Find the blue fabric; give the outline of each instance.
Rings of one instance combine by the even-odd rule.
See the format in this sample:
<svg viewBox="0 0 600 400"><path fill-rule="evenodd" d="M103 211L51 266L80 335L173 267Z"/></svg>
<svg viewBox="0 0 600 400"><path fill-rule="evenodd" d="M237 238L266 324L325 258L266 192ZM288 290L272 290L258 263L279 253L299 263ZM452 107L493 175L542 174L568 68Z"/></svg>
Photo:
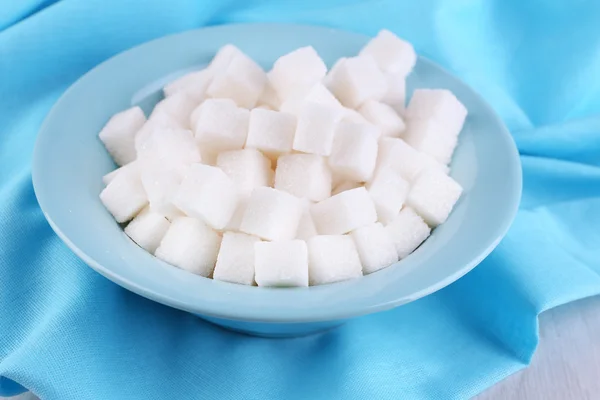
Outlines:
<svg viewBox="0 0 600 400"><path fill-rule="evenodd" d="M18 392L20 384L46 400L101 399L467 399L528 364L537 344L537 315L546 309L600 292L600 81L599 3L591 1L489 1L307 0L300 2L257 0L217 0L127 1L120 0L4 1L0 7L0 297L0 395ZM296 339L274 340L246 337L218 329L188 314L156 304L118 287L82 264L53 233L36 204L30 177L30 161L37 129L53 103L74 80L101 61L129 47L163 35L212 24L254 21L294 22L332 26L370 34L385 26L413 42L418 50L462 77L484 96L504 118L521 149L524 174L524 192L521 210L506 239L481 265L453 285L429 297L391 311L361 318L326 334Z"/></svg>

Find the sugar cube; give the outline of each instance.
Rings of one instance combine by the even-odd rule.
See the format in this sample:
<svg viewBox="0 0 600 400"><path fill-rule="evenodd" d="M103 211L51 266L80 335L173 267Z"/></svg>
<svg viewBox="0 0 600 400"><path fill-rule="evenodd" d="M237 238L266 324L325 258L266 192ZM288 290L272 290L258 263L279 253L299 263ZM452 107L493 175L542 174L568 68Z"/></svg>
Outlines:
<svg viewBox="0 0 600 400"><path fill-rule="evenodd" d="M345 107L356 108L363 104L366 100L381 100L387 91L387 83L385 77L378 67L374 59L369 56L361 56L359 57L352 57L347 59L337 67L335 73L331 75L328 82L328 86L331 91Z"/></svg>
<svg viewBox="0 0 600 400"><path fill-rule="evenodd" d="M136 159L135 142L135 136L138 130L142 127L146 120L145 116L141 108L136 106L116 114L111 118L99 133L99 137L117 165L121 166L130 163Z"/></svg>
<svg viewBox="0 0 600 400"><path fill-rule="evenodd" d="M228 232L224 232L213 275L213 279L246 285L252 285L254 281L254 276L255 270L254 266L255 258L254 244L260 241L260 238L242 233Z"/></svg>
<svg viewBox="0 0 600 400"><path fill-rule="evenodd" d="M267 158L258 150L247 148L249 149L235 150L221 153L218 155L216 165L224 171L234 183L237 186L239 194L243 197L248 197L254 188L262 186L268 186L272 185L273 179L273 172L271 168L271 161Z"/></svg>
<svg viewBox="0 0 600 400"><path fill-rule="evenodd" d="M274 158L280 155L291 151L296 127L296 117L289 113L259 109L253 109L250 113L250 117L246 147L260 150L268 156Z"/></svg>
<svg viewBox="0 0 600 400"><path fill-rule="evenodd" d="M387 233L394 244L399 258L403 259L415 250L429 236L431 229L415 211L408 207L404 207L392 222L385 227Z"/></svg>
<svg viewBox="0 0 600 400"><path fill-rule="evenodd" d="M360 187L355 189L347 190L313 205L312 204L311 211L318 233L324 235L329 235L344 234L363 226L376 222L377 218L376 210L372 200L364 187Z"/></svg>
<svg viewBox="0 0 600 400"><path fill-rule="evenodd" d="M212 76L214 76L227 69L231 61L236 57L244 54L240 49L235 46L231 44L227 44L219 49L216 54L211 61L207 68L207 69Z"/></svg>
<svg viewBox="0 0 600 400"><path fill-rule="evenodd" d="M298 117L296 129L292 148L297 151L324 156L329 156L331 153L336 126L342 117L342 110L332 107L312 102L307 102L303 107Z"/></svg>
<svg viewBox="0 0 600 400"><path fill-rule="evenodd" d="M417 151L401 139L384 137L379 140L378 157L376 171L383 168L390 168L400 174L407 181L412 182L418 175L422 171L428 169L438 169L444 171L444 166L428 155Z"/></svg>
<svg viewBox="0 0 600 400"><path fill-rule="evenodd" d="M275 182L274 187L292 194L297 197L304 198L314 201L318 201L323 200L331 195L331 172L324 157L312 154L291 154L282 156L278 160L275 175Z"/></svg>
<svg viewBox="0 0 600 400"><path fill-rule="evenodd" d="M400 174L391 168L383 168L379 169L371 181L367 184L367 188L376 208L379 222L386 224L392 221L398 214L403 206L409 191L410 186L408 182L402 178Z"/></svg>
<svg viewBox="0 0 600 400"><path fill-rule="evenodd" d="M344 107L342 119L343 122L360 123L370 123L367 119L358 112L356 110Z"/></svg>
<svg viewBox="0 0 600 400"><path fill-rule="evenodd" d="M275 189L267 187L259 187L254 189L249 199L248 204L241 223L240 231L257 236L263 239L272 241L281 240L292 240L296 235L298 226L302 213L302 205L299 199L288 193Z"/></svg>
<svg viewBox="0 0 600 400"><path fill-rule="evenodd" d="M281 103L281 101L275 90L268 79L265 85L265 86L257 102L257 108L266 106L272 110L279 110Z"/></svg>
<svg viewBox="0 0 600 400"><path fill-rule="evenodd" d="M188 169L184 178L178 189L175 193L172 202L187 215L192 217L199 218L213 228L218 230L224 228L231 218L238 204L238 195L236 186L230 178L220 169L216 167L200 164L192 164Z"/></svg>
<svg viewBox="0 0 600 400"><path fill-rule="evenodd" d="M269 80L281 99L285 99L299 91L306 90L324 78L327 72L327 68L325 64L313 47L307 46L295 50L279 58L274 64L272 69L268 74Z"/></svg>
<svg viewBox="0 0 600 400"><path fill-rule="evenodd" d="M208 226L201 221L191 217L178 217L172 221L170 226L155 253L156 257L172 265L195 274L206 277L210 276L213 271L217 258L221 241L221 237Z"/></svg>
<svg viewBox="0 0 600 400"><path fill-rule="evenodd" d="M207 69L191 72L184 75L166 85L163 89L165 97L171 96L177 93L185 93L197 103L201 102L204 98L206 90L212 78L213 74Z"/></svg>
<svg viewBox="0 0 600 400"><path fill-rule="evenodd" d="M433 169L422 172L414 182L406 200L407 205L414 209L430 226L436 226L445 222L455 204L458 200L462 192L462 187L453 179L441 171Z"/></svg>
<svg viewBox="0 0 600 400"><path fill-rule="evenodd" d="M444 89L416 89L413 94L405 113L408 120L419 119L436 120L443 129L444 134L451 137L457 137L461 130L467 115L467 110L451 91Z"/></svg>
<svg viewBox="0 0 600 400"><path fill-rule="evenodd" d="M306 240L309 238L318 234L311 214L310 209L312 202L306 199L302 199L303 203L303 209L296 235L296 239Z"/></svg>
<svg viewBox="0 0 600 400"><path fill-rule="evenodd" d="M226 231L240 231L241 222L242 222L244 214L246 210L248 202L248 197L240 197L236 208L232 216L227 224L223 230Z"/></svg>
<svg viewBox="0 0 600 400"><path fill-rule="evenodd" d="M341 104L329 90L320 82L313 86L307 91L300 91L289 97L281 104L280 109L282 111L291 113L298 116L301 113L302 109L307 102L311 102L339 109L344 108Z"/></svg>
<svg viewBox="0 0 600 400"><path fill-rule="evenodd" d="M401 39L391 32L385 29L380 31L376 37L370 40L365 47L361 50L360 55L370 55L375 59L380 69L385 72L402 74L404 76L408 75L412 70L416 63L417 57L413 47L410 43Z"/></svg>
<svg viewBox="0 0 600 400"><path fill-rule="evenodd" d="M415 149L432 157L442 164L446 165L451 162L452 156L457 143L457 136L449 135L445 134L444 129L437 120L431 119L414 119L409 121L406 131L403 136L405 141Z"/></svg>
<svg viewBox="0 0 600 400"><path fill-rule="evenodd" d="M380 128L382 136L393 137L399 137L405 129L405 124L401 117L397 114L391 106L374 100L368 100L357 110L370 122Z"/></svg>
<svg viewBox="0 0 600 400"><path fill-rule="evenodd" d="M154 253L167 231L170 225L169 221L162 215L154 212L147 208L145 208L125 227L124 232L137 244L142 248L150 253Z"/></svg>
<svg viewBox="0 0 600 400"><path fill-rule="evenodd" d="M102 180L105 186L106 186L121 172L128 169L132 168L136 168L140 165L137 161L133 161L106 174L102 177Z"/></svg>
<svg viewBox="0 0 600 400"><path fill-rule="evenodd" d="M390 105L399 115L404 113L405 109L406 95L406 82L405 78L402 74L386 73L385 75L387 83L387 90L381 101L386 104Z"/></svg>
<svg viewBox="0 0 600 400"><path fill-rule="evenodd" d="M352 239L346 235L318 235L308 239L307 244L309 263L309 279L310 285L319 285L333 283L350 279L362 276L362 268L360 258Z"/></svg>
<svg viewBox="0 0 600 400"><path fill-rule="evenodd" d="M342 57L338 59L337 59L322 81L324 85L328 88L330 88L330 86L333 80L332 77L339 71L340 67L347 59L347 57Z"/></svg>
<svg viewBox="0 0 600 400"><path fill-rule="evenodd" d="M173 204L173 196L181 184L183 177L180 170L176 167L166 167L160 164L153 164L144 166L141 172L141 178L144 189L148 197L150 210L154 213L157 213L171 220L178 216L182 215L181 211Z"/></svg>
<svg viewBox="0 0 600 400"><path fill-rule="evenodd" d="M187 126L180 123L164 111L159 111L152 114L151 116L138 131L135 136L135 149L138 154L147 139L152 136L153 132L156 130L174 129L179 130L186 130Z"/></svg>
<svg viewBox="0 0 600 400"><path fill-rule="evenodd" d="M152 120L154 114L166 113L181 126L189 129L189 124L190 114L197 105L197 101L192 98L185 92L178 92L162 100L156 104L149 119Z"/></svg>
<svg viewBox="0 0 600 400"><path fill-rule="evenodd" d="M364 274L369 274L385 268L398 261L398 254L395 246L383 225L379 223L375 223L357 229L351 232L350 236L353 240L361 260L362 267Z"/></svg>
<svg viewBox="0 0 600 400"><path fill-rule="evenodd" d="M254 244L255 256L255 280L258 286L286 287L303 286L308 286L308 259L306 242L299 240L286 240L288 241L266 242L257 242Z"/></svg>
<svg viewBox="0 0 600 400"><path fill-rule="evenodd" d="M376 164L378 148L378 141L379 132L377 128L371 124L360 124L344 122L340 122L337 126L331 154L328 160L330 166L334 173L348 180L359 182L363 182L369 180L372 176Z"/></svg>
<svg viewBox="0 0 600 400"><path fill-rule="evenodd" d="M178 165L187 165L193 163L201 162L201 156L194 139L192 132L188 130L172 129L165 128L152 130L144 142L143 142L138 150L138 158L141 163L145 164Z"/></svg>
<svg viewBox="0 0 600 400"><path fill-rule="evenodd" d="M362 184L358 182L356 182L345 180L340 181L340 182L333 186L332 193L332 195L335 195L345 191L357 188L362 186Z"/></svg>
<svg viewBox="0 0 600 400"><path fill-rule="evenodd" d="M194 112L197 118L194 124L196 128L195 132L195 136L198 143L205 148L209 148L218 152L230 150L241 149L246 141L248 131L249 111L243 108L237 107L233 101L229 99L207 99L199 106L199 110Z"/></svg>
<svg viewBox="0 0 600 400"><path fill-rule="evenodd" d="M129 221L134 217L148 204L148 200L140 178L140 173L139 168L130 168L123 171L115 176L113 180L104 188L100 194L100 198L102 202L107 209L113 216L117 222L121 223Z"/></svg>

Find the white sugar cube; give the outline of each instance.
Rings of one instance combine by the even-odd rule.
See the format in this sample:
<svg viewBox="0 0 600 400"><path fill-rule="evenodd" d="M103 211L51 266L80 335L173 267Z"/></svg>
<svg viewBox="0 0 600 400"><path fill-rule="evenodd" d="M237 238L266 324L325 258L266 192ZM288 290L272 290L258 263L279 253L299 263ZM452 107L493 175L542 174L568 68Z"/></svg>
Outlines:
<svg viewBox="0 0 600 400"><path fill-rule="evenodd" d="M237 207L229 221L223 230L226 231L233 231L237 232L240 231L241 222L242 222L248 202L248 198L240 197Z"/></svg>
<svg viewBox="0 0 600 400"><path fill-rule="evenodd" d="M375 38L371 39L367 45L361 50L360 55L371 55L376 61L381 70L385 72L402 74L404 76L408 75L412 70L416 62L417 57L413 46L408 42L401 39L391 32L387 30L381 30Z"/></svg>
<svg viewBox="0 0 600 400"><path fill-rule="evenodd" d="M395 246L385 229L380 223L370 225L359 228L351 232L350 236L353 240L360 258L364 274L369 274L385 268L398 261L398 254Z"/></svg>
<svg viewBox="0 0 600 400"><path fill-rule="evenodd" d="M290 152L292 148L296 126L296 117L291 114L282 112L259 109L253 109L250 113L250 117L246 147L260 150L271 158L275 158L282 154Z"/></svg>
<svg viewBox="0 0 600 400"><path fill-rule="evenodd" d="M330 88L331 82L332 84L333 78L332 77L339 71L340 67L347 59L347 57L342 57L338 59L337 59L322 81L324 85L328 88Z"/></svg>
<svg viewBox="0 0 600 400"><path fill-rule="evenodd" d="M379 222L386 224L392 221L398 214L403 206L409 191L410 186L408 182L402 178L400 174L391 168L380 168L371 181L367 184L367 188L376 208Z"/></svg>
<svg viewBox="0 0 600 400"><path fill-rule="evenodd" d="M133 161L108 173L102 177L102 181L106 187L110 182L112 182L117 175L123 171L129 169L133 168L137 168L139 166L139 162L135 161Z"/></svg>
<svg viewBox="0 0 600 400"><path fill-rule="evenodd" d="M394 244L399 258L403 259L415 250L429 235L431 230L421 217L414 212L410 207L404 207L392 222L385 227L387 233Z"/></svg>
<svg viewBox="0 0 600 400"><path fill-rule="evenodd" d="M414 182L406 200L407 205L411 207L431 226L436 226L445 222L455 204L458 200L462 192L462 187L455 180L438 170L427 170L420 174Z"/></svg>
<svg viewBox="0 0 600 400"><path fill-rule="evenodd" d="M299 240L287 240L289 241L265 242L257 242L254 244L255 256L255 280L258 286L285 287L304 286L308 286L308 259L306 242Z"/></svg>
<svg viewBox="0 0 600 400"><path fill-rule="evenodd" d="M257 237L241 233L224 232L213 275L213 279L234 283L248 285L252 285L254 281L254 276L255 270L254 266L255 258L254 243L261 241Z"/></svg>
<svg viewBox="0 0 600 400"><path fill-rule="evenodd" d="M202 163L207 165L216 166L217 160L219 153L211 148L207 148L200 144L199 149L201 156L201 161Z"/></svg>
<svg viewBox="0 0 600 400"><path fill-rule="evenodd" d="M387 91L387 84L386 79L373 58L369 56L363 56L359 57L352 57L347 59L337 67L335 73L332 74L328 81L328 86L331 91L345 107L356 108L363 104L366 100L381 100Z"/></svg>
<svg viewBox="0 0 600 400"><path fill-rule="evenodd" d="M400 137L405 128L405 124L403 120L391 106L374 100L367 100L358 110L368 121L380 128L382 136L393 137Z"/></svg>
<svg viewBox="0 0 600 400"><path fill-rule="evenodd" d="M347 180L358 182L363 182L369 180L372 176L376 164L378 148L378 141L379 132L377 128L371 124L361 124L341 122L337 126L331 154L328 160L333 172Z"/></svg>
<svg viewBox="0 0 600 400"><path fill-rule="evenodd" d="M379 144L378 157L376 171L383 168L390 168L400 174L407 181L412 182L423 170L430 169L438 169L445 172L445 166L441 164L431 157L414 149L401 139L384 137L380 139Z"/></svg>
<svg viewBox="0 0 600 400"><path fill-rule="evenodd" d="M208 226L201 221L197 219L189 217L177 217L171 224L155 253L156 257L170 264L182 269L204 277L210 276L213 271L217 258L221 241L221 237Z"/></svg>
<svg viewBox="0 0 600 400"><path fill-rule="evenodd" d="M356 110L344 107L342 119L343 122L360 123L370 123L368 120L357 111Z"/></svg>
<svg viewBox="0 0 600 400"><path fill-rule="evenodd" d="M178 93L185 93L197 103L201 102L204 98L206 90L212 79L213 74L207 69L203 69L203 70L191 72L184 75L166 85L163 89L165 97L168 97Z"/></svg>
<svg viewBox="0 0 600 400"><path fill-rule="evenodd" d="M296 235L296 239L306 240L311 237L318 235L312 216L310 212L310 208L313 203L308 200L303 198L303 210L301 218L298 227Z"/></svg>
<svg viewBox="0 0 600 400"><path fill-rule="evenodd" d="M178 130L186 130L187 126L180 123L164 111L160 111L152 114L150 119L144 123L144 124L138 131L135 136L135 148L138 153L146 140L152 135L155 130L175 129Z"/></svg>
<svg viewBox="0 0 600 400"><path fill-rule="evenodd" d="M120 223L127 222L137 215L148 203L147 196L141 181L139 168L132 168L121 171L100 193L100 199L109 212L113 215L116 221Z"/></svg>
<svg viewBox="0 0 600 400"><path fill-rule="evenodd" d="M187 215L193 217L201 219L210 226L215 229L222 229L230 220L238 204L238 195L236 186L230 178L219 168L201 164L194 164L189 167L183 180L172 200L175 205Z"/></svg>
<svg viewBox="0 0 600 400"><path fill-rule="evenodd" d="M292 95L296 92L306 90L324 78L327 72L327 68L325 64L313 47L307 46L295 50L279 58L274 64L272 70L268 73L269 81L281 99L285 99Z"/></svg>
<svg viewBox="0 0 600 400"><path fill-rule="evenodd" d="M400 74L386 73L385 75L387 83L387 90L386 94L382 98L381 102L389 105L399 114L404 113L406 105L406 81L404 76Z"/></svg>
<svg viewBox="0 0 600 400"><path fill-rule="evenodd" d="M405 113L408 120L417 119L436 120L443 129L444 134L451 137L456 137L460 133L467 115L467 110L463 104L459 101L453 93L445 89L416 89L413 94Z"/></svg>
<svg viewBox="0 0 600 400"><path fill-rule="evenodd" d="M292 240L296 235L298 226L302 213L302 205L299 199L288 193L275 189L267 187L257 187L252 193L249 199L248 204L241 223L240 230L245 233L257 236L263 239L272 241L281 240Z"/></svg>
<svg viewBox="0 0 600 400"><path fill-rule="evenodd" d="M263 107L267 107L272 110L279 110L281 104L281 100L273 87L267 78L263 91L259 97L257 103L257 108Z"/></svg>
<svg viewBox="0 0 600 400"><path fill-rule="evenodd" d="M243 108L237 107L233 101L229 99L207 99L199 106L199 110L193 112L197 117L195 124L195 136L197 141L202 147L212 149L219 152L223 151L241 149L246 141L248 131L249 111Z"/></svg>
<svg viewBox="0 0 600 400"><path fill-rule="evenodd" d="M170 225L169 221L162 215L154 212L148 208L144 208L125 228L124 231L134 242L147 251L151 253L154 253L167 231Z"/></svg>
<svg viewBox="0 0 600 400"><path fill-rule="evenodd" d="M313 86L307 91L302 91L295 94L286 99L280 106L280 111L288 112L298 116L301 113L302 109L307 102L311 102L335 108L342 109L343 107L339 101L335 97L321 82L319 82Z"/></svg>
<svg viewBox="0 0 600 400"><path fill-rule="evenodd" d="M310 285L319 285L332 283L346 280L362 276L362 268L360 258L353 241L348 235L318 235L307 240L307 244L309 263L309 279Z"/></svg>
<svg viewBox="0 0 600 400"><path fill-rule="evenodd" d="M195 107L198 105L197 101L184 92L178 92L162 100L156 104L149 119L152 120L154 114L166 113L171 117L182 127L189 128L190 115Z"/></svg>
<svg viewBox="0 0 600 400"><path fill-rule="evenodd" d="M213 71L214 77L212 81L206 90L207 96L215 98L228 98L234 100L239 107L251 108L255 106L264 89L267 79L266 74L258 64L249 57L240 51L233 55L227 66L222 71Z"/></svg>
<svg viewBox="0 0 600 400"><path fill-rule="evenodd" d="M262 186L271 186L273 181L273 172L271 168L271 161L259 151L255 149L243 149L241 150L236 150L220 153L217 158L216 165L223 170L236 185L241 196L245 197L249 196L254 188Z"/></svg>
<svg viewBox="0 0 600 400"><path fill-rule="evenodd" d="M377 218L376 210L372 200L364 187L360 187L355 189L345 191L311 206L311 212L318 232L323 235L329 235L344 234L363 226L376 222Z"/></svg>
<svg viewBox="0 0 600 400"><path fill-rule="evenodd" d="M451 162L452 156L457 144L457 136L449 135L445 134L445 129L437 120L429 119L414 119L409 121L406 131L403 136L405 141L415 149L432 157L442 164L446 165Z"/></svg>
<svg viewBox="0 0 600 400"><path fill-rule="evenodd" d="M333 186L332 193L332 195L335 195L345 191L357 188L362 186L362 184L358 182L349 181L345 180L340 181L340 182Z"/></svg>
<svg viewBox="0 0 600 400"><path fill-rule="evenodd" d="M111 118L99 133L99 137L117 165L122 166L136 160L135 139L136 132L145 124L146 119L142 109L136 106L116 114Z"/></svg>
<svg viewBox="0 0 600 400"><path fill-rule="evenodd" d="M275 175L275 188L292 194L297 197L304 198L314 201L318 201L323 200L331 195L331 172L324 157L312 154L292 154L283 156L278 159Z"/></svg>
<svg viewBox="0 0 600 400"><path fill-rule="evenodd" d="M158 163L163 164L180 164L184 165L201 162L201 156L191 131L187 130L173 129L164 128L152 130L145 140L138 149L138 159L146 164Z"/></svg>
<svg viewBox="0 0 600 400"><path fill-rule="evenodd" d="M317 103L309 102L303 106L298 118L293 144L293 149L300 152L309 153L328 157L331 153L336 126L342 117L342 110L334 107L326 106Z"/></svg>
<svg viewBox="0 0 600 400"><path fill-rule="evenodd" d="M214 76L227 69L231 61L236 57L244 54L240 49L235 46L231 44L227 44L219 49L211 61L207 68L207 69L212 76Z"/></svg>
<svg viewBox="0 0 600 400"><path fill-rule="evenodd" d="M182 181L183 177L178 167L171 168L160 164L154 164L152 165L146 165L141 172L141 180L148 197L150 210L172 220L176 217L183 214L173 203L173 196L177 191Z"/></svg>

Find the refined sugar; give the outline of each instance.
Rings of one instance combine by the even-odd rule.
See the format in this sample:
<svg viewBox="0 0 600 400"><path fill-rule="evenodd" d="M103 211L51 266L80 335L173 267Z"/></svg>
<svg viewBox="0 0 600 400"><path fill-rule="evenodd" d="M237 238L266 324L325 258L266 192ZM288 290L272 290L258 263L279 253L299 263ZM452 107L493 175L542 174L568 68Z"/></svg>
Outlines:
<svg viewBox="0 0 600 400"><path fill-rule="evenodd" d="M334 107L326 106L317 103L307 102L304 106L299 114L292 148L297 151L324 156L329 156L331 153L336 126L342 117L342 110Z"/></svg>
<svg viewBox="0 0 600 400"><path fill-rule="evenodd" d="M356 110L348 108L344 108L342 119L343 122L360 123L370 123L367 119L358 112ZM380 132L379 135L380 137Z"/></svg>
<svg viewBox="0 0 600 400"><path fill-rule="evenodd" d="M199 107L195 124L195 136L198 143L205 148L209 148L218 152L230 150L241 149L246 141L248 131L249 111L243 108L238 107L229 99L206 99Z"/></svg>
<svg viewBox="0 0 600 400"><path fill-rule="evenodd" d="M400 174L391 168L384 168L379 169L371 181L368 183L367 188L372 199L375 205L379 221L386 224L392 221L399 213L405 201L409 191L410 186L408 182L402 178Z"/></svg>
<svg viewBox="0 0 600 400"><path fill-rule="evenodd" d="M421 171L428 169L438 169L445 172L444 166L431 157L414 149L401 139L384 137L379 140L378 157L376 171L383 168L390 168L401 175L407 181L412 182Z"/></svg>
<svg viewBox="0 0 600 400"><path fill-rule="evenodd" d="M148 198L150 210L163 216L170 220L183 214L173 203L173 196L178 189L182 181L183 177L178 167L171 168L158 164L152 165L146 165L141 172L141 178L143 186Z"/></svg>
<svg viewBox="0 0 600 400"><path fill-rule="evenodd" d="M330 166L334 173L345 179L357 182L363 182L369 180L372 176L376 164L378 148L378 140L379 133L377 128L370 124L361 124L342 122L337 126L331 154L328 160Z"/></svg>
<svg viewBox="0 0 600 400"><path fill-rule="evenodd" d="M368 100L358 110L368 121L380 128L382 136L393 137L400 137L401 133L405 130L405 124L401 117L396 113L392 107L386 104L372 100Z"/></svg>
<svg viewBox="0 0 600 400"><path fill-rule="evenodd" d="M341 181L336 185L334 185L332 191L332 195L335 195L345 191L357 188L362 186L361 183L357 182L349 181Z"/></svg>
<svg viewBox="0 0 600 400"><path fill-rule="evenodd" d="M238 204L238 195L236 186L230 178L219 168L201 164L194 164L189 167L183 180L172 200L175 205L187 215L192 217L199 218L216 230L223 229L230 220Z"/></svg>
<svg viewBox="0 0 600 400"><path fill-rule="evenodd" d="M138 153L146 140L152 135L153 131L158 130L171 129L184 130L188 128L181 124L163 110L152 114L150 119L144 123L144 124L138 131L135 136L135 148L137 153Z"/></svg>
<svg viewBox="0 0 600 400"><path fill-rule="evenodd" d="M281 99L286 99L290 96L299 91L306 90L324 78L327 72L327 68L323 61L312 46L307 46L295 50L279 58L274 64L272 69L268 74L270 82Z"/></svg>
<svg viewBox="0 0 600 400"><path fill-rule="evenodd" d="M288 193L275 189L267 187L259 187L254 189L249 199L248 204L241 223L240 230L245 233L257 236L263 239L272 241L283 240L290 240L295 237L302 212L302 205L299 199Z"/></svg>
<svg viewBox="0 0 600 400"><path fill-rule="evenodd" d="M171 96L177 93L185 93L197 103L201 102L204 98L206 90L212 78L213 74L207 69L203 69L203 70L191 72L182 76L166 85L163 89L165 97Z"/></svg>
<svg viewBox="0 0 600 400"><path fill-rule="evenodd" d="M139 168L131 168L122 171L104 188L100 194L100 199L109 212L113 215L116 221L120 223L127 222L137 215L149 202L141 181Z"/></svg>
<svg viewBox="0 0 600 400"><path fill-rule="evenodd" d="M296 239L306 240L307 239L318 234L316 230L312 216L310 212L310 208L312 204L312 202L306 199L302 199L303 205L303 210L296 234Z"/></svg>
<svg viewBox="0 0 600 400"><path fill-rule="evenodd" d="M455 204L458 200L462 192L462 188L456 181L439 170L432 169L422 172L414 182L406 200L407 205L411 207L431 226L436 226L445 222Z"/></svg>
<svg viewBox="0 0 600 400"><path fill-rule="evenodd" d="M384 74L381 72L373 58L369 56L363 56L348 58L336 68L335 73L331 75L328 81L328 86L331 91L345 107L356 108L363 104L367 100L381 100L387 91L387 83Z"/></svg>
<svg viewBox="0 0 600 400"><path fill-rule="evenodd" d="M156 257L168 263L177 267L201 276L208 277L213 271L217 258L221 241L221 237L208 226L198 219L189 217L178 217L172 221L170 226L155 253Z"/></svg>
<svg viewBox="0 0 600 400"><path fill-rule="evenodd" d="M453 152L457 144L457 136L444 134L444 128L439 124L437 120L429 119L413 119L408 122L407 129L403 136L405 141L415 149L429 155L445 166L451 162Z"/></svg>
<svg viewBox="0 0 600 400"><path fill-rule="evenodd" d="M318 235L307 240L307 244L309 264L309 281L310 285L319 285L332 283L346 280L362 276L362 268L359 256L352 239L346 235Z"/></svg>
<svg viewBox="0 0 600 400"><path fill-rule="evenodd" d="M202 163L207 165L216 166L218 154L220 154L218 152L212 149L204 147L205 146L201 145L200 144L199 149L201 156Z"/></svg>
<svg viewBox="0 0 600 400"><path fill-rule="evenodd" d="M296 127L296 117L288 113L259 109L253 109L250 113L250 117L246 147L260 150L268 156L274 158L280 155L291 151Z"/></svg>
<svg viewBox="0 0 600 400"><path fill-rule="evenodd" d="M187 165L193 163L201 162L201 156L194 139L192 131L186 130L164 128L158 129L158 128L151 131L145 140L138 149L138 158L145 164L150 164L157 163L163 165Z"/></svg>
<svg viewBox="0 0 600 400"><path fill-rule="evenodd" d="M416 89L413 94L405 113L408 120L419 119L436 120L440 125L445 135L452 137L457 137L462 128L467 115L467 110L463 104L459 101L453 93L445 89Z"/></svg>
<svg viewBox="0 0 600 400"><path fill-rule="evenodd" d="M267 79L266 74L258 64L246 55L240 51L232 56L226 68L220 71L213 71L214 77L212 81L206 90L207 96L215 98L224 98L233 99L238 106L247 108L251 108L255 106L264 89Z"/></svg>
<svg viewBox="0 0 600 400"><path fill-rule="evenodd" d="M421 217L414 212L410 207L404 207L392 222L384 228L394 244L399 258L403 259L415 250L429 235L431 230Z"/></svg>
<svg viewBox="0 0 600 400"><path fill-rule="evenodd" d="M381 30L375 38L371 39L367 45L361 50L360 55L369 55L373 57L382 71L390 73L395 73L407 76L412 70L416 62L417 57L413 47L410 43L399 38L393 33L387 30Z"/></svg>
<svg viewBox="0 0 600 400"><path fill-rule="evenodd" d="M226 231L240 231L241 224L248 202L248 198L240 197L236 209L233 214L229 221L223 230Z"/></svg>
<svg viewBox="0 0 600 400"><path fill-rule="evenodd" d="M244 55L244 54L240 49L235 46L231 44L227 44L219 49L209 65L208 65L207 69L212 76L214 76L227 69L231 61L237 56Z"/></svg>
<svg viewBox="0 0 600 400"><path fill-rule="evenodd" d="M271 168L271 161L267 158L259 151L255 149L244 149L242 150L235 150L221 153L218 155L216 165L224 171L235 184L241 197L248 197L255 187L266 186L271 186L273 181L273 172Z"/></svg>
<svg viewBox="0 0 600 400"><path fill-rule="evenodd" d="M288 98L281 104L280 109L282 111L291 113L295 115L300 115L302 109L307 102L311 102L335 108L342 109L343 107L339 101L335 97L320 81L304 93L304 91L298 92Z"/></svg>
<svg viewBox="0 0 600 400"><path fill-rule="evenodd" d="M260 241L260 238L242 233L224 232L213 275L213 279L246 285L252 285L254 281L254 276L255 270L254 266L255 258L254 244Z"/></svg>
<svg viewBox="0 0 600 400"><path fill-rule="evenodd" d="M320 201L331 196L331 172L324 157L312 154L291 154L282 156L278 159L277 166L275 173L275 188L292 194L297 197L304 198L314 201Z"/></svg>
<svg viewBox="0 0 600 400"><path fill-rule="evenodd" d="M102 177L102 181L106 187L110 182L112 182L117 175L121 172L125 170L133 168L137 168L139 165L138 161L133 161L108 173Z"/></svg>
<svg viewBox="0 0 600 400"><path fill-rule="evenodd" d="M258 286L285 287L308 286L308 259L306 242L302 240L285 240L287 241L267 242L257 242L254 244L255 256L255 280Z"/></svg>
<svg viewBox="0 0 600 400"><path fill-rule="evenodd" d="M270 109L274 110L278 110L280 108L281 102L275 90L268 79L265 85L265 86L257 102L258 108L266 106Z"/></svg>
<svg viewBox="0 0 600 400"><path fill-rule="evenodd" d="M385 229L380 223L370 225L359 228L351 232L350 236L353 240L361 261L363 272L365 274L369 274L385 268L398 261L398 254L395 246Z"/></svg>
<svg viewBox="0 0 600 400"><path fill-rule="evenodd" d="M406 81L404 76L400 74L386 73L385 75L387 83L387 92L383 97L381 101L386 104L390 105L398 114L404 113L405 108L406 94Z"/></svg>
<svg viewBox="0 0 600 400"><path fill-rule="evenodd" d="M347 60L347 57L342 57L338 59L337 59L329 71L323 79L322 81L324 85L329 89L333 79L332 78L339 70L341 65Z"/></svg>
<svg viewBox="0 0 600 400"><path fill-rule="evenodd" d="M363 226L376 222L377 218L376 210L372 200L364 187L360 187L355 189L347 190L313 205L312 204L311 211L318 233L322 235L329 235L344 234Z"/></svg>
<svg viewBox="0 0 600 400"><path fill-rule="evenodd" d="M135 142L135 136L137 132L144 124L146 119L142 109L136 106L116 114L111 118L99 133L99 137L117 165L121 166L130 163L136 159Z"/></svg>
<svg viewBox="0 0 600 400"><path fill-rule="evenodd" d="M148 208L144 208L125 228L124 231L132 240L142 248L151 253L154 253L168 229L170 225L169 221L162 215L154 212Z"/></svg>
<svg viewBox="0 0 600 400"><path fill-rule="evenodd" d="M181 126L189 129L189 122L191 113L197 105L197 101L184 92L180 92L172 95L162 100L156 104L150 116L149 120L153 120L153 115L157 113L166 113Z"/></svg>

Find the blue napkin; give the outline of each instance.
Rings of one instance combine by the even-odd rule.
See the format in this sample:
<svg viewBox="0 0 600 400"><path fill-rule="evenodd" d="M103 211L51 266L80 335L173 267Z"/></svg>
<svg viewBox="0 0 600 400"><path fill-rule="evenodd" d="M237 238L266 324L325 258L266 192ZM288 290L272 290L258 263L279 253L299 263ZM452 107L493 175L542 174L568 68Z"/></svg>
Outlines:
<svg viewBox="0 0 600 400"><path fill-rule="evenodd" d="M44 400L130 399L467 399L527 365L537 345L537 315L549 308L600 292L600 67L600 37L597 33L600 4L593 2L479 0L469 2L449 0L406 1L390 0L308 0L294 2L259 0L147 1L97 0L29 0L0 5L0 394L7 395L28 388ZM419 53L432 58L466 80L488 100L505 120L521 149L524 174L524 192L521 210L506 239L481 265L453 285L433 295L394 310L357 319L330 333L297 339L269 340L226 332L188 314L157 304L128 292L92 271L74 256L51 231L36 203L29 174L32 148L41 121L62 92L82 74L109 57L136 44L171 33L213 24L260 21L294 22L332 26L372 35L385 26L414 43Z"/></svg>

